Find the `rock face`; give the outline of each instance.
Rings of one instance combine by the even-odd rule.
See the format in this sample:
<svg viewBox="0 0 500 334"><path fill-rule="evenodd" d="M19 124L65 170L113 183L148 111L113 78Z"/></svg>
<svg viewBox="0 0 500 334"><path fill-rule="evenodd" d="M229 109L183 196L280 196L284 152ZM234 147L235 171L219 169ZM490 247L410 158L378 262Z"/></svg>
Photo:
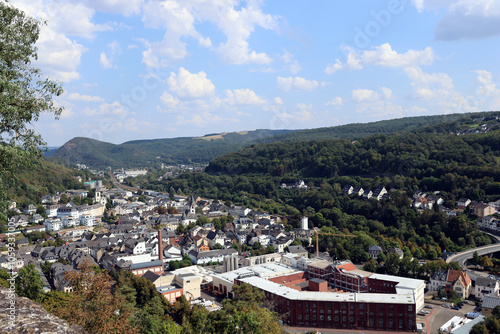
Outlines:
<svg viewBox="0 0 500 334"><path fill-rule="evenodd" d="M9 318L11 314L11 304L10 291L6 288L0 286L0 333L23 334L33 334L37 333L42 334L88 334L81 326L75 325L70 326L67 322L49 313L40 305L27 298L15 296L15 318L12 323Z"/></svg>

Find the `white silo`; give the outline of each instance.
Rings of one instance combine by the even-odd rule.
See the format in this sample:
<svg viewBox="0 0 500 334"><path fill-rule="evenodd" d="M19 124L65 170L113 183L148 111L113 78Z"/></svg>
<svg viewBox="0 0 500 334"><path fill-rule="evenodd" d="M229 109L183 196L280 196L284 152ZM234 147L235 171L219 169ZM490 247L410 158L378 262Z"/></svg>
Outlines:
<svg viewBox="0 0 500 334"><path fill-rule="evenodd" d="M310 229L308 227L308 217L304 216L302 219L302 230L306 230Z"/></svg>

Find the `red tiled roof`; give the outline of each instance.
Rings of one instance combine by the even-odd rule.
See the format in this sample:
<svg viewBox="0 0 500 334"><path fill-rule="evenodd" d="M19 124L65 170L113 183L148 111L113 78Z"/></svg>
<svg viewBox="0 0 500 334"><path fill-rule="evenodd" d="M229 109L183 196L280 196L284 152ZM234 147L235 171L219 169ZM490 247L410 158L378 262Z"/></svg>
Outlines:
<svg viewBox="0 0 500 334"><path fill-rule="evenodd" d="M353 265L355 264L351 263L348 263L346 264L337 266L335 267L339 270L344 269L346 271L350 271L358 269Z"/></svg>
<svg viewBox="0 0 500 334"><path fill-rule="evenodd" d="M449 270L448 273L447 281L451 283L458 281L456 280L460 280L461 284L465 287L471 284L471 280L467 273L460 270Z"/></svg>

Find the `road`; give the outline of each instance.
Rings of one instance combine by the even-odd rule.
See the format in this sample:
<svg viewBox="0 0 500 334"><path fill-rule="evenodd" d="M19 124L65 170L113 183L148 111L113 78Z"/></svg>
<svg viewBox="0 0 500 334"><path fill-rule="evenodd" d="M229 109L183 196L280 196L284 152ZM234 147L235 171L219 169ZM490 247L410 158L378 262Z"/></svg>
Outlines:
<svg viewBox="0 0 500 334"><path fill-rule="evenodd" d="M496 243L494 244L479 247L461 252L458 253L451 256L446 259L446 263L449 263L455 261L461 266L459 267L466 268L465 263L467 259L471 259L473 256L473 252L477 251L479 256L485 255L497 252L500 252L500 241L498 237L489 233L486 233L491 236ZM468 269L468 274L470 278L474 281L480 276L485 277L488 275L483 273L478 273Z"/></svg>
<svg viewBox="0 0 500 334"><path fill-rule="evenodd" d="M114 174L110 172L109 174L111 178L111 181L116 187L131 191L136 192L140 189L139 188L133 187L128 186L124 184L118 182Z"/></svg>

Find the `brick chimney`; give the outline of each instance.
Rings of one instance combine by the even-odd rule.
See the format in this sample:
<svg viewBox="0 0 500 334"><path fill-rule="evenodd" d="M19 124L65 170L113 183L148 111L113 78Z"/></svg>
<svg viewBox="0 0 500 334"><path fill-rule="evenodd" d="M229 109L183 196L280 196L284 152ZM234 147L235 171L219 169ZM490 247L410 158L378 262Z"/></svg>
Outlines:
<svg viewBox="0 0 500 334"><path fill-rule="evenodd" d="M160 228L158 231L158 245L159 259L162 263L163 265L163 255L162 238L162 232Z"/></svg>

